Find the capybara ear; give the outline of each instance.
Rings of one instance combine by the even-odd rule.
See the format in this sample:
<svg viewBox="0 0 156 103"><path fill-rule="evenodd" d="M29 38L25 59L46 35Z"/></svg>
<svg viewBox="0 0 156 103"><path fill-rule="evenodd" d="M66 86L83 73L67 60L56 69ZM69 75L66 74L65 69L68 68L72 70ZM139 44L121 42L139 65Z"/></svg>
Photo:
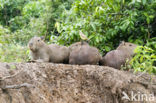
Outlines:
<svg viewBox="0 0 156 103"><path fill-rule="evenodd" d="M40 37L42 41L43 40L46 38L43 36Z"/></svg>

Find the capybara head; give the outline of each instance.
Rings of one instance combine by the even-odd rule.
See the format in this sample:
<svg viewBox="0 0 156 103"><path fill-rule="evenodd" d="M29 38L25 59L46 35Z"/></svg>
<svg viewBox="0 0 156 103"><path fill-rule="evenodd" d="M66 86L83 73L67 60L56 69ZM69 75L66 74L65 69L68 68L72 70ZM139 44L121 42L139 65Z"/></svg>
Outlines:
<svg viewBox="0 0 156 103"><path fill-rule="evenodd" d="M69 48L70 51L75 50L77 48L79 47L77 46L86 45L90 45L86 42L75 42L77 43L73 43Z"/></svg>
<svg viewBox="0 0 156 103"><path fill-rule="evenodd" d="M131 54L134 54L134 50L137 46L138 45L128 42L126 42L122 41L122 42L117 48L117 50L122 50L127 52Z"/></svg>
<svg viewBox="0 0 156 103"><path fill-rule="evenodd" d="M36 37L36 36L32 38L31 39L28 44L29 49L34 52L38 50L40 48L45 44L43 40L45 38L43 37Z"/></svg>

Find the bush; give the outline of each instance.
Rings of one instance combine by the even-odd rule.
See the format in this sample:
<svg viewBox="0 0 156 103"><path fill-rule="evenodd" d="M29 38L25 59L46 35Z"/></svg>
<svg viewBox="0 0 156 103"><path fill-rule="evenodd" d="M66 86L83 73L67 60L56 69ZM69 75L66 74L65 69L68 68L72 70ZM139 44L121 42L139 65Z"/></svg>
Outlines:
<svg viewBox="0 0 156 103"><path fill-rule="evenodd" d="M22 12L23 7L27 1L23 0L1 0L0 3L0 22L2 25L9 26L10 25L9 21L13 18L17 16L20 16L21 14L21 10Z"/></svg>
<svg viewBox="0 0 156 103"><path fill-rule="evenodd" d="M1 24L0 27L0 44L10 43L9 42L10 38L9 40L10 36L9 34L11 33L9 29L8 28L4 28Z"/></svg>
<svg viewBox="0 0 156 103"><path fill-rule="evenodd" d="M138 71L142 71L142 72L144 71L150 73L156 74L156 44L155 46L156 42L156 38L154 38L149 41L151 42L149 42L144 46L140 46L135 49L136 56L134 56L134 57L130 62L130 63L132 67L133 69L134 67L135 72Z"/></svg>
<svg viewBox="0 0 156 103"><path fill-rule="evenodd" d="M42 3L38 1L32 1L28 2L25 6L22 11L22 15L27 18L36 17L37 18L45 11L44 7L45 8L43 3Z"/></svg>
<svg viewBox="0 0 156 103"><path fill-rule="evenodd" d="M7 45L9 44L2 44L4 45L0 45L0 61L3 62L24 62L28 61L29 57L28 56L28 52L27 47L22 46L17 44L18 45L11 44Z"/></svg>
<svg viewBox="0 0 156 103"><path fill-rule="evenodd" d="M156 61L156 54L154 50L148 47L144 46L141 46L139 47L135 50L135 54L136 53L138 54L132 59L130 63L131 63L132 67L133 69L134 67L135 72L140 71L144 72L143 71L150 73L152 73L156 74L156 63L155 65Z"/></svg>
<svg viewBox="0 0 156 103"><path fill-rule="evenodd" d="M156 23L154 25L154 21L156 17L156 2L155 0L145 1L135 0L131 1L119 0L116 1L112 0L76 0L75 2L70 10L65 10L62 14L62 20L58 26L55 28L60 28L62 29L57 29L60 34L57 41L61 44L70 44L77 41L80 41L79 33L78 33L80 29L85 35L87 35L90 40L90 44L95 46L99 48L102 52L107 52L115 48L119 43L121 40L132 42L139 44L144 44L145 41L150 38L154 37L155 32L153 27Z"/></svg>

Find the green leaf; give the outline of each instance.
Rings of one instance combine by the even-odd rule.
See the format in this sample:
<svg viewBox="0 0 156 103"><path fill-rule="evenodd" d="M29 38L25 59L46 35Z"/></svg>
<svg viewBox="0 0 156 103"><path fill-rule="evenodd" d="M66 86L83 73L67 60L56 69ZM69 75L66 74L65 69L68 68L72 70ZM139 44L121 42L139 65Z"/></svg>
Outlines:
<svg viewBox="0 0 156 103"><path fill-rule="evenodd" d="M91 25L94 31L96 31L96 28L94 24L92 22Z"/></svg>
<svg viewBox="0 0 156 103"><path fill-rule="evenodd" d="M145 5L147 1L146 0L142 0L143 4L144 5Z"/></svg>
<svg viewBox="0 0 156 103"><path fill-rule="evenodd" d="M112 49L108 46L105 46L105 51L110 51Z"/></svg>

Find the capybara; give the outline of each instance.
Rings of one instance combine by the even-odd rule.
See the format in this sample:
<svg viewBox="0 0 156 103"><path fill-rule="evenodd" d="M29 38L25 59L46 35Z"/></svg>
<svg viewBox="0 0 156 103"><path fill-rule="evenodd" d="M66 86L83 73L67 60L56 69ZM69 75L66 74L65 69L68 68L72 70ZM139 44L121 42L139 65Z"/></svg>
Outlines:
<svg viewBox="0 0 156 103"><path fill-rule="evenodd" d="M131 59L131 58L134 54L134 49L138 46L132 43L124 42L122 42L117 48L116 50L113 50L107 53L100 61L100 65L108 66L118 69L119 69L122 67L120 66L125 64L127 59Z"/></svg>
<svg viewBox="0 0 156 103"><path fill-rule="evenodd" d="M87 44L83 45L77 46L77 48L73 49L70 53L69 60L69 64L74 64L81 65L88 64L95 65L99 63L99 59L100 61L102 57L101 58L101 54L100 54L98 49L94 47L92 47Z"/></svg>
<svg viewBox="0 0 156 103"><path fill-rule="evenodd" d="M60 46L56 44L52 44L48 45L45 43L41 37L34 37L29 41L28 46L30 50L30 53L32 61L39 62L46 62L61 63L67 63L69 59L69 48L64 46Z"/></svg>

